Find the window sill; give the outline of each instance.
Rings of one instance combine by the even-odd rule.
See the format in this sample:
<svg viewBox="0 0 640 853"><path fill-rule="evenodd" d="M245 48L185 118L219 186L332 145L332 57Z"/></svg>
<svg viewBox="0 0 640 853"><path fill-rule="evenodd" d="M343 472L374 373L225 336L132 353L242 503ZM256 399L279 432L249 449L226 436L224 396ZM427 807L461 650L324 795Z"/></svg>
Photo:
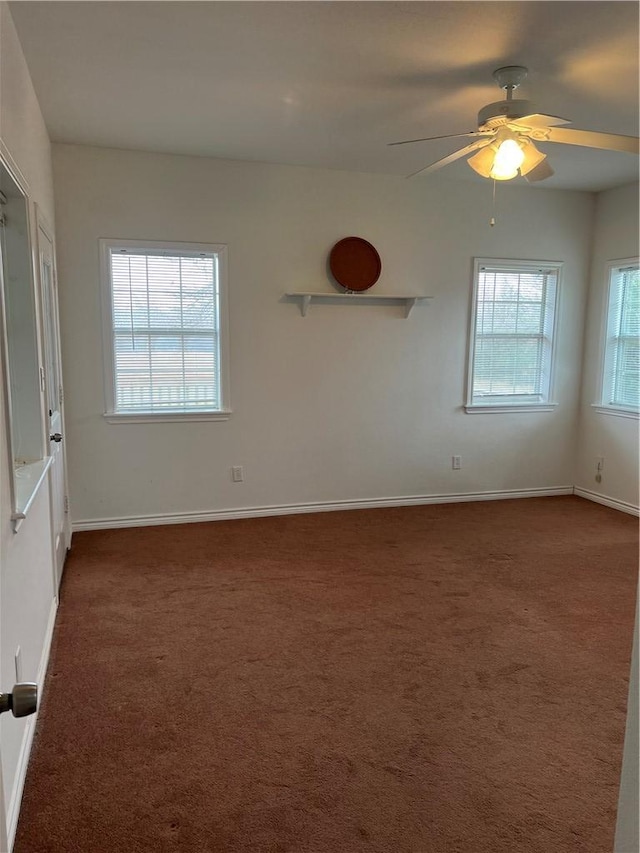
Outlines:
<svg viewBox="0 0 640 853"><path fill-rule="evenodd" d="M640 413L636 411L597 404L592 404L593 410L601 414L637 420L640 418Z"/></svg>
<svg viewBox="0 0 640 853"><path fill-rule="evenodd" d="M534 404L508 404L482 405L476 404L463 406L467 414L485 414L539 412L551 412L557 407L557 403L538 403Z"/></svg>
<svg viewBox="0 0 640 853"><path fill-rule="evenodd" d="M52 462L52 457L48 456L35 462L14 469L14 500L15 508L11 515L14 531L17 532L22 522L26 517Z"/></svg>
<svg viewBox="0 0 640 853"><path fill-rule="evenodd" d="M209 412L139 413L105 413L104 417L107 422L115 424L130 423L162 423L185 422L224 421L229 419L232 411L226 410L224 411Z"/></svg>

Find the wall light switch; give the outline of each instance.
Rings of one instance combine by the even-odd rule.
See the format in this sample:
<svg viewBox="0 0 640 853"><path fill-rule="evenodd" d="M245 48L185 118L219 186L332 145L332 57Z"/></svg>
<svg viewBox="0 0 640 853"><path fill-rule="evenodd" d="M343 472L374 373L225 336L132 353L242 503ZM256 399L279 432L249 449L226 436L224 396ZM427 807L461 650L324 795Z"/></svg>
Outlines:
<svg viewBox="0 0 640 853"><path fill-rule="evenodd" d="M462 459L460 455L455 455L453 456L452 457L452 468L453 470L457 470L461 469L461 461Z"/></svg>
<svg viewBox="0 0 640 853"><path fill-rule="evenodd" d="M233 466L231 469L232 477L232 481L238 483L244 481L243 466Z"/></svg>

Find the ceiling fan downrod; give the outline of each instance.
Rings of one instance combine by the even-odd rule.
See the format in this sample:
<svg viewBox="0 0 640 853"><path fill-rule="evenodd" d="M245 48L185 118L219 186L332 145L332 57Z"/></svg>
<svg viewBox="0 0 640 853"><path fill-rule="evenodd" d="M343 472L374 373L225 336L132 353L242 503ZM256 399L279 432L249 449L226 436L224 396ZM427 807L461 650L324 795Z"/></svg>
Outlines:
<svg viewBox="0 0 640 853"><path fill-rule="evenodd" d="M513 99L513 93L521 84L528 75L528 69L523 66L505 66L495 70L492 75L498 86L506 92L506 99L486 105L478 112L478 128L493 129L509 121L518 119L536 112L534 105L529 100Z"/></svg>
<svg viewBox="0 0 640 853"><path fill-rule="evenodd" d="M523 66L505 66L495 70L492 75L498 86L502 89L506 91L506 100L511 100L513 96L513 91L519 87L528 74L528 69Z"/></svg>

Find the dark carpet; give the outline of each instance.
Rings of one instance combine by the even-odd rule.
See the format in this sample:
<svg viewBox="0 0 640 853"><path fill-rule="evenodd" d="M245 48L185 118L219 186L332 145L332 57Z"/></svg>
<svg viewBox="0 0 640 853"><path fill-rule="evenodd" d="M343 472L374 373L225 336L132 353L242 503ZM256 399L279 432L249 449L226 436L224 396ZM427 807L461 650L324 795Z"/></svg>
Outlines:
<svg viewBox="0 0 640 853"><path fill-rule="evenodd" d="M140 851L302 853L611 853L624 732L638 565L638 524L635 518L575 497L561 497L327 513L75 534L67 564L48 675L26 786L14 853L136 853Z"/></svg>

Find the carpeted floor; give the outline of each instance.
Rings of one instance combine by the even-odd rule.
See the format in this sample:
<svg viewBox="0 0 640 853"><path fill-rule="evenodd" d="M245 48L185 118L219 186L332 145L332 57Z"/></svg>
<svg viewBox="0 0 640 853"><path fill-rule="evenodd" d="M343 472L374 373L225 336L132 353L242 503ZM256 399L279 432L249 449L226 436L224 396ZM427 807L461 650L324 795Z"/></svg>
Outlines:
<svg viewBox="0 0 640 853"><path fill-rule="evenodd" d="M563 497L329 513L76 534L67 565L48 676L26 786L14 853L202 853L611 853L624 729L638 562L637 519L574 497Z"/></svg>

